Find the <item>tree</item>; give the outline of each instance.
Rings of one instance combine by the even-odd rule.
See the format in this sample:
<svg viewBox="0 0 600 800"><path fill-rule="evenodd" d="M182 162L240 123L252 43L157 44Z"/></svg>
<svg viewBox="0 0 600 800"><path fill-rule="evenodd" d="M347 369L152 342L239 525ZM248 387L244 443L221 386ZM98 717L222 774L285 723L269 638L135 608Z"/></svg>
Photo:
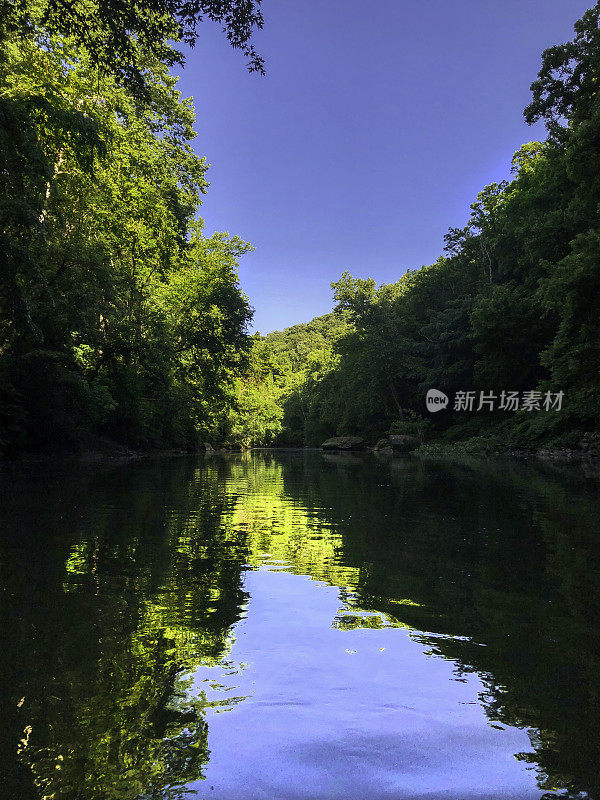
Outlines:
<svg viewBox="0 0 600 800"><path fill-rule="evenodd" d="M147 79L145 59L148 55L169 66L183 63L183 55L171 45L171 40L183 40L192 47L198 38L198 27L205 19L220 24L231 46L242 50L247 59L250 71L264 72L264 60L257 54L251 41L254 30L262 28L263 20L260 8L261 0L85 0L2 0L4 35L30 36L39 26L50 35L64 36L86 50L93 63L101 72L110 74L140 95L146 95Z"/></svg>
<svg viewBox="0 0 600 800"><path fill-rule="evenodd" d="M0 437L5 447L53 445L76 439L89 432L104 432L135 445L192 445L229 407L234 376L242 369L249 343L245 330L252 311L237 282L237 258L250 248L240 240L220 233L206 239L196 216L202 194L206 191L206 162L192 151L194 114L189 101L181 99L167 67L154 57L145 56L145 84L149 102L143 105L127 86L108 75L98 84L98 68L90 54L64 38L37 30L36 34L5 46L0 71L3 108L24 125L9 124L0 150L3 159L0 233L6 257L0 268L0 365L4 379L0 410L6 424Z"/></svg>
<svg viewBox="0 0 600 800"><path fill-rule="evenodd" d="M600 73L600 3L596 3L574 25L575 37L573 41L548 48L542 55L542 65L537 80L531 85L532 101L523 112L526 120L530 125L543 118L550 135L559 137L565 125L574 124L590 117L595 101Z"/></svg>

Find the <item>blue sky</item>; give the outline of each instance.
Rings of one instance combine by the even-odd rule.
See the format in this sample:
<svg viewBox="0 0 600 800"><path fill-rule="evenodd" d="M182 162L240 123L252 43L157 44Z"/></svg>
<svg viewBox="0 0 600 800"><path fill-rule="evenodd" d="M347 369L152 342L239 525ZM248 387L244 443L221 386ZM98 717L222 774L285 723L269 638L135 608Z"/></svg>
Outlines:
<svg viewBox="0 0 600 800"><path fill-rule="evenodd" d="M385 283L396 280L405 270L433 262L443 250L443 236L449 226L464 225L475 196L484 185L507 176L511 156L522 142L543 137L543 129L527 127L522 116L543 48L572 38L573 23L591 4L591 0L371 0L264 0L265 28L254 37L257 50L266 58L267 77L246 73L244 55L231 49L217 27L204 24L198 44L190 53L178 87L195 101L198 134L193 147L212 164L207 177L211 184L201 211L208 233L222 229L250 241L257 249L244 257L240 266L241 283L255 310L254 329L264 333L309 320L332 309L331 284L344 270Z"/></svg>

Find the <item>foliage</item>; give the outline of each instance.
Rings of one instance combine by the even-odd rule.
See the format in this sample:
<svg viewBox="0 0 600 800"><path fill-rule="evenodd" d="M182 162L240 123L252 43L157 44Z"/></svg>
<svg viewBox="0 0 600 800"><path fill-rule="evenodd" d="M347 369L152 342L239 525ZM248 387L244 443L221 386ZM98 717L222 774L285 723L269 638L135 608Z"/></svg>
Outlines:
<svg viewBox="0 0 600 800"><path fill-rule="evenodd" d="M194 114L189 100L182 99L165 64L148 52L141 52L148 103L141 107L134 93L117 79L100 72L92 55L73 41L37 27L26 37L3 42L0 63L0 114L4 123L0 141L0 247L5 255L0 268L0 369L2 381L0 446L6 450L74 445L89 433L107 434L133 446L194 446L199 436L209 437L232 406L232 382L245 363L249 342L245 329L252 312L238 285L237 260L250 246L226 233L205 237L197 211L206 186L206 162L192 151Z"/></svg>
<svg viewBox="0 0 600 800"><path fill-rule="evenodd" d="M429 433L432 427L431 423L428 419L424 419L415 412L409 410L404 413L403 418L395 421L391 423L389 431L390 435L409 435L418 437L423 441Z"/></svg>
<svg viewBox="0 0 600 800"><path fill-rule="evenodd" d="M258 334L254 337L248 374L237 383L237 410L231 415L230 430L233 440L244 445L304 445L306 438L305 427L318 400L317 390L325 376L331 372L338 359L334 344L349 330L345 315L328 314L314 319L309 323L297 325L261 338Z"/></svg>
<svg viewBox="0 0 600 800"><path fill-rule="evenodd" d="M185 62L182 53L173 47L172 40L183 40L190 46L194 45L198 37L198 26L206 19L220 25L232 47L241 49L248 60L248 70L264 73L264 62L255 50L251 40L254 30L262 28L263 19L260 7L262 0L135 0L20 0L3 0L0 33L28 37L39 25L50 35L64 36L86 50L95 66L104 74L109 74L128 87L139 98L148 99L148 77L145 59L146 54L169 66Z"/></svg>

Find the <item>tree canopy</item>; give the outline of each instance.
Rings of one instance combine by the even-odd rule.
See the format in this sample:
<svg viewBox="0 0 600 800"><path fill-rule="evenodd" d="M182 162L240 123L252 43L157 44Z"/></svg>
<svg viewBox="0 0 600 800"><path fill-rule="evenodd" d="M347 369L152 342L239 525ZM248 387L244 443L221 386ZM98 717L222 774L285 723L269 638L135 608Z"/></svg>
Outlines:
<svg viewBox="0 0 600 800"><path fill-rule="evenodd" d="M27 37L41 28L50 35L64 36L86 50L93 64L103 72L108 73L137 93L145 93L147 77L145 58L148 55L169 66L183 62L183 54L172 45L174 40L183 41L191 47L197 42L199 25L206 20L219 24L232 47L242 50L247 59L250 71L264 72L264 60L255 50L251 40L254 31L263 27L263 18L259 0L2 0L4 33Z"/></svg>
<svg viewBox="0 0 600 800"><path fill-rule="evenodd" d="M0 448L52 447L93 434L114 437L133 446L190 446L201 437L212 437L233 402L233 380L245 363L249 340L245 331L252 312L238 284L237 259L251 248L237 237L221 233L206 237L198 211L206 186L206 161L192 150L194 115L191 101L182 98L167 65L149 50L143 53L145 104L122 76L102 73L94 50L39 24L23 36L3 40L0 64L0 247L5 255L0 266L0 368L3 377L0 399Z"/></svg>

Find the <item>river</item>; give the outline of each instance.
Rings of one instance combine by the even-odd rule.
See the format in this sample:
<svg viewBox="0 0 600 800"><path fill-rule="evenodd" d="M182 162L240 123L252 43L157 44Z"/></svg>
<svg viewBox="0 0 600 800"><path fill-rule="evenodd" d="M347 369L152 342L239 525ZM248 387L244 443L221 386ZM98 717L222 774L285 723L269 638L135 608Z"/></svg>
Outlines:
<svg viewBox="0 0 600 800"><path fill-rule="evenodd" d="M378 460L372 455L335 455L300 451L151 459L125 464L43 464L14 467L0 475L0 603L3 724L0 730L0 763L7 800L156 800L170 798L225 800L476 800L537 800L564 797L600 798L600 497L598 481L579 468L501 460Z"/></svg>

